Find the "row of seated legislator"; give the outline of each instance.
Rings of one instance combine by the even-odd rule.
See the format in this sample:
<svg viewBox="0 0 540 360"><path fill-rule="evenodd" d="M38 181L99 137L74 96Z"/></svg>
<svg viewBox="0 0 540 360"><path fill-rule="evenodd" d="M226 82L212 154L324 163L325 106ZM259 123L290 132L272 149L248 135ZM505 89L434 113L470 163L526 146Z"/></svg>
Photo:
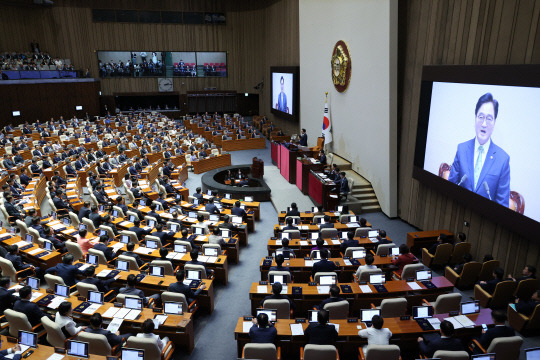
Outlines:
<svg viewBox="0 0 540 360"><path fill-rule="evenodd" d="M235 331L239 357L256 358L262 353L272 354L265 358L297 358L314 359L324 356L329 359L359 357L363 359L391 359L429 357L444 359L498 359L515 358L519 356L522 340L511 327L506 325L507 317L506 309L486 307L479 300L469 301L462 299L462 295L454 290L454 285L445 276L434 276L433 272L410 253L407 245L395 246L383 231L371 228L371 224L351 213L344 214L343 209L319 214L311 212L298 213L294 206L279 216L275 237L269 240L268 248L269 254L260 261L261 281L252 285L250 291L251 313L238 319ZM363 223L341 232L335 228L351 224L350 220ZM457 271L468 265L461 260L451 267ZM300 218L295 229L291 229L295 216ZM300 232L298 239L285 233ZM484 287L492 281L479 282L478 287ZM530 357L539 353L537 349L530 349ZM517 279L516 284L527 279ZM292 247L290 241L298 241Z"/></svg>
<svg viewBox="0 0 540 360"><path fill-rule="evenodd" d="M155 210L155 203L147 206L139 201L125 211L134 213L125 218L115 216L124 214L122 199L106 212L95 205L89 209L81 208L80 216L71 212L64 217L42 219L38 216L16 220L23 238L5 230L0 237L8 250L5 258L0 260L3 274L11 274L13 281L19 281L30 275L32 285L44 279L56 295L33 294L33 303L47 311L54 310L59 306L57 298L64 293L55 293L71 286L70 299L79 299L72 312L81 316L99 313L108 320L123 317L124 321L120 330L130 331L130 326L139 328L145 319L140 317L141 313L112 314L128 294L139 298L145 313L146 305L154 308L149 311L163 310L173 323L166 321L158 327L155 334L167 336L177 345L181 345L189 351L193 349L193 328L192 317L198 308L213 311L213 280L219 271L226 272L222 279L226 280L227 260L225 251L220 255L220 242L225 238L228 246L231 241L238 244L238 232L245 231L245 223L232 224L229 220L234 215L208 214L219 218L215 220L205 220L205 212L196 213L197 219L189 217L199 209L205 209L205 205L195 205L172 198L168 211L161 210L159 216L163 219L171 218L166 224L168 231L161 223L147 218L144 228L140 225L139 214ZM114 352L115 342L104 348L83 333L76 335L89 343L90 353L106 355ZM40 259L49 259L55 255L62 262L43 271L40 267ZM215 196L204 195L200 198L218 202L211 204L218 208L218 212L227 212ZM89 296L103 297L102 311L97 311L93 302L89 301ZM179 319L167 313L166 306L180 310ZM185 328L179 335L177 330L171 331L171 326ZM207 244L212 236L218 241L218 245ZM30 262L37 265L24 264L21 254ZM114 236L116 228L127 229ZM245 212L244 205L234 206ZM207 236L208 228L213 229L212 235ZM92 289L84 289L89 282ZM193 234L188 234L188 228L192 228ZM82 292L82 297L78 297L76 292ZM67 254L62 256L63 246ZM28 219L31 225L25 226Z"/></svg>

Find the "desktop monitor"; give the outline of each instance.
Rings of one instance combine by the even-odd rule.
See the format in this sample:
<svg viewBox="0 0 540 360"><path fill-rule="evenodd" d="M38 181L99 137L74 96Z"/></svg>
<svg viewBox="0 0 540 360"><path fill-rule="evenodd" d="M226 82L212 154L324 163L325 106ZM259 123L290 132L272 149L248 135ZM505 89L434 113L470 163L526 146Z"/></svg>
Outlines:
<svg viewBox="0 0 540 360"><path fill-rule="evenodd" d="M376 238L379 234L379 230L369 230L368 233L368 237L371 238Z"/></svg>
<svg viewBox="0 0 540 360"><path fill-rule="evenodd" d="M89 343L80 341L72 340L67 340L67 355L77 357L87 358L89 357L89 353L88 351L89 347Z"/></svg>
<svg viewBox="0 0 540 360"><path fill-rule="evenodd" d="M318 311L316 310L308 310L308 322L318 322Z"/></svg>
<svg viewBox="0 0 540 360"><path fill-rule="evenodd" d="M27 285L31 287L34 290L39 290L40 288L40 279L33 277L28 277L27 280Z"/></svg>
<svg viewBox="0 0 540 360"><path fill-rule="evenodd" d="M417 270L416 273L416 280L419 281L428 281L432 279L432 271L430 270Z"/></svg>
<svg viewBox="0 0 540 360"><path fill-rule="evenodd" d="M125 308L131 309L142 310L143 305L142 303L142 299L138 297L131 297L127 296L129 297L125 297Z"/></svg>
<svg viewBox="0 0 540 360"><path fill-rule="evenodd" d="M533 348L525 349L525 355L526 360L540 360L540 347L535 347L537 348Z"/></svg>
<svg viewBox="0 0 540 360"><path fill-rule="evenodd" d="M320 250L312 250L311 254L311 258L315 260L321 260Z"/></svg>
<svg viewBox="0 0 540 360"><path fill-rule="evenodd" d="M479 301L468 301L470 302L465 302L460 304L460 313L463 315L473 314L478 313L480 312L480 308Z"/></svg>
<svg viewBox="0 0 540 360"><path fill-rule="evenodd" d="M352 253L352 258L355 259L361 259L366 257L366 250L364 249L360 249L362 250L353 250Z"/></svg>
<svg viewBox="0 0 540 360"><path fill-rule="evenodd" d="M385 274L370 274L369 279L369 283L372 284L384 284L386 283L386 279Z"/></svg>
<svg viewBox="0 0 540 360"><path fill-rule="evenodd" d="M282 232L280 235L280 239L290 239L290 234L287 232Z"/></svg>
<svg viewBox="0 0 540 360"><path fill-rule="evenodd" d="M337 284L336 283L336 276L334 275L323 275L319 277L319 284L323 286L326 285L328 286Z"/></svg>
<svg viewBox="0 0 540 360"><path fill-rule="evenodd" d="M99 263L98 257L99 256L88 253L86 257L86 263L91 264L97 266Z"/></svg>
<svg viewBox="0 0 540 360"><path fill-rule="evenodd" d="M94 303L99 304L103 304L104 302L104 293L102 292L98 292L89 290L88 293L88 301Z"/></svg>
<svg viewBox="0 0 540 360"><path fill-rule="evenodd" d="M195 205L199 205L200 204L199 199L195 199L197 198L193 199L193 204Z"/></svg>
<svg viewBox="0 0 540 360"><path fill-rule="evenodd" d="M112 217L114 218L118 217L119 214L117 210L113 210L112 213Z"/></svg>
<svg viewBox="0 0 540 360"><path fill-rule="evenodd" d="M117 270L126 271L130 270L129 269L129 262L127 261L122 260L118 260L117 263L117 267L116 265Z"/></svg>
<svg viewBox="0 0 540 360"><path fill-rule="evenodd" d="M350 216L349 218L349 222L351 223L355 223L360 221L359 220L357 216Z"/></svg>
<svg viewBox="0 0 540 360"><path fill-rule="evenodd" d="M64 285L59 284L55 284L55 295L58 296L65 297L69 297L69 292L70 294L69 287Z"/></svg>
<svg viewBox="0 0 540 360"><path fill-rule="evenodd" d="M121 355L121 359L124 360L144 360L144 350L138 349L122 348Z"/></svg>
<svg viewBox="0 0 540 360"><path fill-rule="evenodd" d="M142 199L140 199L139 204L142 206L146 206L146 200Z"/></svg>
<svg viewBox="0 0 540 360"><path fill-rule="evenodd" d="M225 199L231 200L229 199L233 198L231 196L231 194L227 193L225 194L224 195Z"/></svg>
<svg viewBox="0 0 540 360"><path fill-rule="evenodd" d="M246 196L244 199L245 202L253 202L254 200L255 199L251 196Z"/></svg>
<svg viewBox="0 0 540 360"><path fill-rule="evenodd" d="M312 207L312 212L315 213L319 212L319 208L317 207Z"/></svg>
<svg viewBox="0 0 540 360"><path fill-rule="evenodd" d="M197 212L193 212L191 210L188 214L189 219L190 218L192 218L196 219L197 217Z"/></svg>
<svg viewBox="0 0 540 360"><path fill-rule="evenodd" d="M174 302L164 302L164 305L163 309L165 314L183 315L182 303Z"/></svg>
<svg viewBox="0 0 540 360"><path fill-rule="evenodd" d="M68 217L64 217L62 220L64 225L69 226L71 225L71 222L69 218Z"/></svg>
<svg viewBox="0 0 540 360"><path fill-rule="evenodd" d="M157 249L158 247L158 242L154 240L148 240L144 241L146 242L146 247L152 249Z"/></svg>
<svg viewBox="0 0 540 360"><path fill-rule="evenodd" d="M174 251L178 253L187 253L187 246L185 245L179 244L175 244L174 247Z"/></svg>
<svg viewBox="0 0 540 360"><path fill-rule="evenodd" d="M153 276L164 277L164 267L162 266L152 266L152 264L149 268L149 275Z"/></svg>
<svg viewBox="0 0 540 360"><path fill-rule="evenodd" d="M344 231L340 232L340 239L348 239L348 233Z"/></svg>
<svg viewBox="0 0 540 360"><path fill-rule="evenodd" d="M186 279L193 280L201 280L202 277L201 272L200 270L187 270L187 272Z"/></svg>
<svg viewBox="0 0 540 360"><path fill-rule="evenodd" d="M108 235L107 231L102 229L101 229L99 233L99 236Z"/></svg>
<svg viewBox="0 0 540 360"><path fill-rule="evenodd" d="M257 309L256 314L257 316L262 313L263 313L267 314L269 322L273 322L277 321L277 310L273 309Z"/></svg>
<svg viewBox="0 0 540 360"><path fill-rule="evenodd" d="M130 222L134 223L136 220L135 216L134 215L130 215L129 218L129 222Z"/></svg>
<svg viewBox="0 0 540 360"><path fill-rule="evenodd" d="M18 336L18 341L20 345L25 345L36 349L37 345L38 334L36 333L20 330L19 329Z"/></svg>
<svg viewBox="0 0 540 360"><path fill-rule="evenodd" d="M286 286L287 282L287 276L285 275L270 275L269 278L271 284L278 283L285 284Z"/></svg>
<svg viewBox="0 0 540 360"><path fill-rule="evenodd" d="M336 207L336 211L342 213L348 212L348 206L346 205L339 205Z"/></svg>
<svg viewBox="0 0 540 360"><path fill-rule="evenodd" d="M399 256L399 248L397 247L393 247L391 248L390 249L390 254L393 256Z"/></svg>
<svg viewBox="0 0 540 360"><path fill-rule="evenodd" d="M412 312L413 318L414 319L418 319L431 318L433 315L433 307L431 306L413 306Z"/></svg>
<svg viewBox="0 0 540 360"><path fill-rule="evenodd" d="M289 260L291 257L291 252L288 250L279 250L279 249L275 251L275 256L282 254L285 260Z"/></svg>
<svg viewBox="0 0 540 360"><path fill-rule="evenodd" d="M148 227L152 227L152 229L155 225L155 221L153 220L148 220L147 225Z"/></svg>
<svg viewBox="0 0 540 360"><path fill-rule="evenodd" d="M203 251L205 256L218 256L218 250L217 248L213 248L207 247L203 249Z"/></svg>
<svg viewBox="0 0 540 360"><path fill-rule="evenodd" d="M371 322L374 316L377 315L381 316L381 310L379 309L361 309L360 311L361 321L364 322Z"/></svg>

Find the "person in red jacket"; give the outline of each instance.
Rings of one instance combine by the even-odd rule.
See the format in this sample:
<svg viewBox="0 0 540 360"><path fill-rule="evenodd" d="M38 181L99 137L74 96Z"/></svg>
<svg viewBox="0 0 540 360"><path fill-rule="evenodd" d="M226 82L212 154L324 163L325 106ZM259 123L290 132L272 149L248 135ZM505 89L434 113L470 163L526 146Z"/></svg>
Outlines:
<svg viewBox="0 0 540 360"><path fill-rule="evenodd" d="M409 248L406 244L402 244L399 248L400 255L395 259L392 262L392 264L398 267L397 271L396 271L400 276L402 272L405 265L412 264L416 262L418 262L417 261L416 257L412 254L410 252Z"/></svg>

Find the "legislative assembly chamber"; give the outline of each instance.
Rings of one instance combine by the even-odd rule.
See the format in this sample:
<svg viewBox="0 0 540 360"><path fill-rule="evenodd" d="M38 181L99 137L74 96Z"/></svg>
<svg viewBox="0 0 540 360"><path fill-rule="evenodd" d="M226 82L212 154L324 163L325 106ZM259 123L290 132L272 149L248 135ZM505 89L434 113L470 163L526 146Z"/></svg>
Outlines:
<svg viewBox="0 0 540 360"><path fill-rule="evenodd" d="M540 360L540 280L535 276L540 263L540 188L536 183L540 102L540 2L533 0L235 0L87 0L0 0L0 359L178 360L182 359L341 360Z"/></svg>

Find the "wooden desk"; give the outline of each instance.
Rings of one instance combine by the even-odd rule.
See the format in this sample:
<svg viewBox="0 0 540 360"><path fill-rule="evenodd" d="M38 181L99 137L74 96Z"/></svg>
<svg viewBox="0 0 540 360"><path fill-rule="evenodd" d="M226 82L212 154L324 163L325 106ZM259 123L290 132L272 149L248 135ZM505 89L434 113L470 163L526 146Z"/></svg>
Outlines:
<svg viewBox="0 0 540 360"><path fill-rule="evenodd" d="M396 344L400 346L402 355L408 353L413 358L417 358L414 354L418 352L417 338L427 333L434 333L439 331L433 330L424 331L415 320L400 320L400 318L384 318L384 327L389 329L393 335L390 341L391 344ZM340 358L347 359L352 359L358 357L358 347L365 345L368 339L358 337L359 327L366 330L366 325L361 322L350 323L345 319L340 320L333 320L330 322L339 325L338 339L336 346L340 354ZM307 341L304 335L292 337L290 325L295 323L295 319L278 319L275 325L277 331L276 344L282 348L282 353L290 354L288 358L299 358L299 348L306 345ZM455 336L459 338L466 344L476 337L481 335L481 328L482 324L492 325L491 313L491 309L481 309L479 314L465 315L476 324L474 328L461 328L456 330ZM243 331L243 327L244 317L239 317L235 330L235 338L237 342L238 356L241 356L244 345L250 342L250 338L248 333ZM442 320L448 317L448 314L441 314L433 316ZM304 331L309 324L307 322L302 324Z"/></svg>
<svg viewBox="0 0 540 360"><path fill-rule="evenodd" d="M22 354L24 359L26 354L31 350L34 352L30 355L30 360L46 360L55 353L55 347L39 344L37 348L28 350ZM1 338L2 342L1 350L5 350L11 348L17 344L11 343L7 341L7 337L2 335ZM106 360L106 356L103 356L90 354L88 358L84 359L95 360ZM67 356L67 352L64 359L76 359L76 357Z"/></svg>
<svg viewBox="0 0 540 360"><path fill-rule="evenodd" d="M250 138L242 139L226 140L222 140L221 146L223 151L232 151L254 149L265 149L266 145L265 141L267 140L263 137L259 138ZM246 138L249 134L246 134Z"/></svg>
<svg viewBox="0 0 540 360"><path fill-rule="evenodd" d="M110 171L110 176L112 176L114 183L116 187L120 187L122 184L122 179L124 179L125 175L128 171L129 164L128 163L124 163L124 164L117 168Z"/></svg>
<svg viewBox="0 0 540 360"><path fill-rule="evenodd" d="M297 187L301 190L304 195L309 195L309 179L310 171L318 172L323 171L324 165L317 163L313 163L308 159L297 159L296 166L296 183Z"/></svg>
<svg viewBox="0 0 540 360"><path fill-rule="evenodd" d="M324 180L317 175L315 171L310 171L309 176L309 196L314 202L318 206L322 206L324 209L329 210L334 209L339 203L339 199L337 195L332 193L332 189L336 187L336 185L333 181L329 180Z"/></svg>
<svg viewBox="0 0 540 360"><path fill-rule="evenodd" d="M289 248L293 249L296 257L309 257L312 249L315 245L311 241L311 239L289 239ZM341 243L340 239L329 239L324 239L324 245L329 251L330 257L341 257L340 250ZM272 256L276 250L282 247L281 240L272 237L268 242L267 248L268 252L268 256ZM355 237L354 239L358 241L359 247L363 247L367 250L375 249L376 243L374 243L368 238ZM386 237L390 240L392 239Z"/></svg>
<svg viewBox="0 0 540 360"><path fill-rule="evenodd" d="M454 237L453 233L447 230L434 230L430 231L425 231L411 232L407 233L407 245L412 253L416 255L421 255L421 249L425 247L429 248L432 245L436 243L436 241L440 234L444 234L448 236L450 241Z"/></svg>
<svg viewBox="0 0 540 360"><path fill-rule="evenodd" d="M372 292L364 294L357 283L338 283L338 285L348 285L352 288L352 293L342 293L339 295L349 301L350 307L349 314L358 314L360 309L368 309L372 303L379 305L382 300L386 298L407 297L408 307L421 305L423 298L433 302L440 294L451 292L454 285L443 276L433 277L432 282L437 288L431 289L427 289L423 284L418 283L421 289L417 290L412 290L407 284L406 280L394 280L386 282L385 286L388 292L379 293L372 285L368 285ZM311 286L307 283L292 283L288 285L287 291L281 293L288 295L294 302L296 307L295 314L296 317L303 317L307 316L307 311L312 309L323 300L329 297L328 292L319 294L317 286ZM259 307L260 303L266 296L271 295L271 285L260 285L266 287L266 292L260 293L258 291L259 282L253 282L249 294L251 302L251 308L252 314L255 314L255 310ZM302 295L292 296L292 286L302 288Z"/></svg>
<svg viewBox="0 0 540 360"><path fill-rule="evenodd" d="M192 161L193 170L195 174L199 174L211 170L231 165L231 154L223 154L214 157L210 157L196 161Z"/></svg>
<svg viewBox="0 0 540 360"><path fill-rule="evenodd" d="M43 256L40 255L48 252L44 249L41 249L37 244L33 243L30 248L23 250L19 250L22 257L28 262L43 269L48 269L46 268L52 267L61 262L62 254L58 251L53 251ZM23 241L21 237L17 235L12 235L8 233L5 229L0 229L0 239L2 246L7 247L11 245L16 244Z"/></svg>
<svg viewBox="0 0 540 360"><path fill-rule="evenodd" d="M313 219L315 215L310 211L300 212L300 217L303 224L313 224ZM343 214L333 211L327 211L323 213L319 213L316 215L328 215L330 218L330 222L337 224L339 220L339 216ZM286 215L286 211L281 211L278 215L278 222L281 224L285 224ZM371 223L366 222L366 227L372 227ZM352 211L348 211L350 215L356 215Z"/></svg>

